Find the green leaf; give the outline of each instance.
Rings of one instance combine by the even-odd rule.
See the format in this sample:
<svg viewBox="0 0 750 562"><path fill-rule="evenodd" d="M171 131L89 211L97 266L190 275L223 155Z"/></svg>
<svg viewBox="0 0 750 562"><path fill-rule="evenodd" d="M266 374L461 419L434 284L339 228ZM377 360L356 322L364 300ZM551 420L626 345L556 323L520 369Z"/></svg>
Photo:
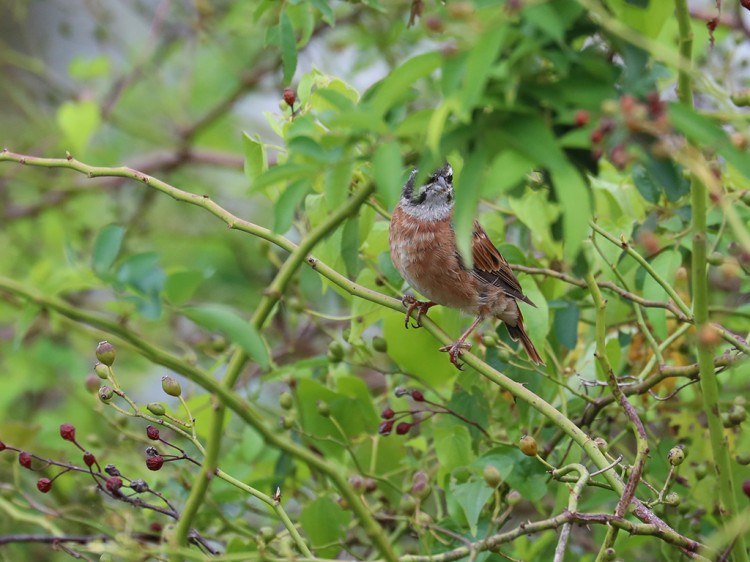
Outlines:
<svg viewBox="0 0 750 562"><path fill-rule="evenodd" d="M232 310L223 306L214 304L191 307L186 307L182 309L183 314L199 325L209 330L220 332L230 340L238 345L263 368L268 368L270 361L268 350L259 332L250 324L239 316Z"/></svg>
<svg viewBox="0 0 750 562"><path fill-rule="evenodd" d="M165 279L165 275L163 270L159 264L160 256L155 252L146 252L130 256L121 262L117 271L117 280L122 283L130 286L147 295L158 295L164 287Z"/></svg>
<svg viewBox="0 0 750 562"><path fill-rule="evenodd" d="M439 67L441 62L441 55L437 52L430 52L413 57L394 70L374 87L374 93L370 99L370 106L380 115L384 114L409 91L412 86L416 81L429 75Z"/></svg>
<svg viewBox="0 0 750 562"><path fill-rule="evenodd" d="M77 56L72 59L68 67L68 72L71 77L80 80L84 80L106 76L110 74L111 68L110 61L108 57L104 55L100 55L92 58L86 58L82 56Z"/></svg>
<svg viewBox="0 0 750 562"><path fill-rule="evenodd" d="M587 237L592 212L589 191L583 178L573 166L567 163L565 166L551 172L554 188L563 213L563 253L565 261L572 263L578 254L583 240Z"/></svg>
<svg viewBox="0 0 750 562"><path fill-rule="evenodd" d="M660 192L658 188L644 166L640 164L634 164L631 173L634 184L641 195L645 200L651 203L658 203L660 196Z"/></svg>
<svg viewBox="0 0 750 562"><path fill-rule="evenodd" d="M463 109L466 114L479 103L486 86L490 71L498 56L501 48L504 44L508 33L509 25L503 24L490 26L478 39L468 55L463 83L463 91L460 97L463 105Z"/></svg>
<svg viewBox="0 0 750 562"><path fill-rule="evenodd" d="M311 0L311 4L321 13L323 20L327 23L332 26L335 24L335 14L326 0Z"/></svg>
<svg viewBox="0 0 750 562"><path fill-rule="evenodd" d="M440 470L439 480L442 481L444 477L454 469L471 463L474 457L474 454L471 447L471 440L468 429L462 425L452 425L448 426L436 425L434 432L435 451L439 462Z"/></svg>
<svg viewBox="0 0 750 562"><path fill-rule="evenodd" d="M294 217L295 211L302 200L308 192L310 187L310 182L306 179L300 179L288 185L282 192L274 206L274 224L273 231L276 233L284 233L291 227Z"/></svg>
<svg viewBox="0 0 750 562"><path fill-rule="evenodd" d="M352 171L352 164L348 161L342 161L331 167L326 171L324 181L324 188L326 204L329 210L333 211L339 207L346 199L348 194L351 181Z"/></svg>
<svg viewBox="0 0 750 562"><path fill-rule="evenodd" d="M242 140L244 155L244 172L246 177L252 186L256 178L261 174L267 170L267 162L265 145L261 142L259 136L252 138L244 131L242 134Z"/></svg>
<svg viewBox="0 0 750 562"><path fill-rule="evenodd" d="M125 233L125 228L119 225L111 224L102 229L95 240L92 258L92 268L97 275L101 276L109 270L116 260L121 248Z"/></svg>
<svg viewBox="0 0 750 562"><path fill-rule="evenodd" d="M181 305L191 298L204 279L203 273L198 271L180 271L168 275L164 288L167 299L174 305Z"/></svg>
<svg viewBox="0 0 750 562"><path fill-rule="evenodd" d="M472 265L471 245L473 230L473 225L481 192L481 188L486 167L486 150L478 148L466 160L456 183L456 201L453 220L456 236L456 243L459 251L467 267Z"/></svg>
<svg viewBox="0 0 750 562"><path fill-rule="evenodd" d="M70 151L74 156L84 153L91 137L98 128L101 122L99 107L92 101L79 101L75 102L66 102L61 105L57 113L57 122L64 135Z"/></svg>
<svg viewBox="0 0 750 562"><path fill-rule="evenodd" d="M470 528L472 536L476 536L477 532L477 522L484 506L489 498L493 494L493 490L482 480L474 480L460 484L453 484L451 487L452 494L463 510Z"/></svg>
<svg viewBox="0 0 750 562"><path fill-rule="evenodd" d="M315 164L290 163L286 163L277 165L269 169L257 177L253 190L260 190L273 185L286 181L304 178L309 182L314 175L318 173L319 169L319 165Z"/></svg>
<svg viewBox="0 0 750 562"><path fill-rule="evenodd" d="M326 150L312 138L308 136L294 136L287 144L290 151L297 156L303 156L318 161L328 163L335 162L339 157L340 153L340 149L336 150Z"/></svg>
<svg viewBox="0 0 750 562"><path fill-rule="evenodd" d="M399 200L402 186L402 162L399 143L395 141L390 141L379 145L373 157L374 175L377 190L387 208L393 208Z"/></svg>
<svg viewBox="0 0 750 562"><path fill-rule="evenodd" d="M342 548L338 544L346 539L346 529L351 520L351 515L347 513L336 503L330 498L323 496L316 499L303 508L300 517L300 522L305 533L309 538L318 556L325 558L334 558Z"/></svg>
<svg viewBox="0 0 750 562"><path fill-rule="evenodd" d="M487 175L488 180L485 184L483 191L483 195L489 197L495 196L508 190L520 183L533 169L535 163L522 154L514 150L504 150L493 160Z"/></svg>
<svg viewBox="0 0 750 562"><path fill-rule="evenodd" d="M297 63L297 50L295 34L290 18L285 11L282 10L279 23L279 42L282 56L283 74L283 79L285 84L290 84L296 71Z"/></svg>
<svg viewBox="0 0 750 562"><path fill-rule="evenodd" d="M614 13L616 21L623 23L634 29L638 34L654 40L660 33L664 25L674 12L674 5L670 2L666 2L662 0L648 0L636 2L632 0L606 0L607 4Z"/></svg>
<svg viewBox="0 0 750 562"><path fill-rule="evenodd" d="M579 323L580 311L578 305L573 302L566 302L564 306L555 310L554 323L554 328L557 339L560 343L570 350L574 349L577 343L578 321Z"/></svg>

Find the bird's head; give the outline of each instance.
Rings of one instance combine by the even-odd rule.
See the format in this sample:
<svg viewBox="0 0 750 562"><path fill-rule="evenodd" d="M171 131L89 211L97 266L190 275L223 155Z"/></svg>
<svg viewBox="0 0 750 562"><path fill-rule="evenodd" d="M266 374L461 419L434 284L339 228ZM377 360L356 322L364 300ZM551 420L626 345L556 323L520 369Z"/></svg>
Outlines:
<svg viewBox="0 0 750 562"><path fill-rule="evenodd" d="M423 185L417 189L415 185L418 170L413 171L404 187L400 204L405 212L414 217L429 221L442 220L450 216L454 205L453 178L453 170L449 163L445 163L442 167L431 174Z"/></svg>

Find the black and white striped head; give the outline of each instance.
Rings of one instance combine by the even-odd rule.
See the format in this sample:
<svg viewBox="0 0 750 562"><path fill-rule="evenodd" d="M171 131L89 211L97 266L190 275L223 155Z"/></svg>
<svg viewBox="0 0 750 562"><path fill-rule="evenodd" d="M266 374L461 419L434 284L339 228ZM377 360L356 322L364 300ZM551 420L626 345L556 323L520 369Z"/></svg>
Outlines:
<svg viewBox="0 0 750 562"><path fill-rule="evenodd" d="M427 177L425 184L416 189L415 184L417 173L416 168L411 174L403 190L400 205L406 213L420 219L429 221L442 220L450 216L454 204L453 179L453 171L451 165L447 163Z"/></svg>

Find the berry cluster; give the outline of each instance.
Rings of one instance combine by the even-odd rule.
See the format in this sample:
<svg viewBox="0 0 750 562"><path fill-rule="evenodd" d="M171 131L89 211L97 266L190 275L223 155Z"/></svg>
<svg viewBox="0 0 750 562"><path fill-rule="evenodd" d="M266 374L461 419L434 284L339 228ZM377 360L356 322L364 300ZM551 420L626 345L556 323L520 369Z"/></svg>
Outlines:
<svg viewBox="0 0 750 562"><path fill-rule="evenodd" d="M397 387L394 392L397 398L408 396L415 402L428 405L419 409L396 411L389 406L381 412L381 417L384 421L380 423L378 430L380 434L386 436L392 434L394 427L397 435L406 435L412 428L438 414L449 414L476 428L489 438L489 434L483 427L448 407L426 399L422 391L415 389L408 389L401 387ZM412 421L398 421L409 417Z"/></svg>

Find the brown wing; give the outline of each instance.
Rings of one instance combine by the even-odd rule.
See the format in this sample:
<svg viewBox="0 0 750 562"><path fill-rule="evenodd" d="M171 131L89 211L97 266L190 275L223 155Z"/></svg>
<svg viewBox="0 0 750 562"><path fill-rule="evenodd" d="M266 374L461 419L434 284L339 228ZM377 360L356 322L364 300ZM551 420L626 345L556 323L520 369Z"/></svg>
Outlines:
<svg viewBox="0 0 750 562"><path fill-rule="evenodd" d="M512 271L509 264L493 244L485 231L478 221L474 221L474 229L472 241L472 254L474 265L473 274L488 283L499 287L508 295L534 306L534 303L523 294L522 288Z"/></svg>

